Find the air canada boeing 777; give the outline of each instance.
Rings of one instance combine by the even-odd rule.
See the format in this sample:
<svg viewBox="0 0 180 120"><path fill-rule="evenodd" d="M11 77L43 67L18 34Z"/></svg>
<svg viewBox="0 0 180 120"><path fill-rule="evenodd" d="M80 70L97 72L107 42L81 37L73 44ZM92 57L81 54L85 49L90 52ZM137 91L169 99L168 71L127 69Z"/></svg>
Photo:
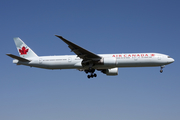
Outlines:
<svg viewBox="0 0 180 120"><path fill-rule="evenodd" d="M12 58L14 58L13 63L17 64L18 65L24 65L28 66L33 67L48 69L77 69L81 71L84 71L86 74L91 73L86 77L91 78L96 77L95 70L101 71L103 73L107 75L118 75L118 68L121 67L151 67L160 66L160 71L162 74L164 66L174 62L174 59L168 56L168 55L157 53L138 53L108 54L96 54L89 51L60 36L56 35L59 38L66 43L71 50L71 51L75 53L76 55L51 56L39 56L19 38L17 37L13 39L15 43L20 56L21 57L11 54L6 54Z"/></svg>

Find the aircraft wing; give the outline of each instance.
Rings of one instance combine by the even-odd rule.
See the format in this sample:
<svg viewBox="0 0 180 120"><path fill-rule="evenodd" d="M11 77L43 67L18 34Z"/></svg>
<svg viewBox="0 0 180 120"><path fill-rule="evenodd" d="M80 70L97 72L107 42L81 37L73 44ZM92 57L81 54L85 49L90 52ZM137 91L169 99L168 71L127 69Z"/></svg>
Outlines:
<svg viewBox="0 0 180 120"><path fill-rule="evenodd" d="M55 35L56 36L60 38L60 39L66 43L71 50L72 51L79 57L83 59L84 60L94 60L92 61L96 60L100 60L101 58L101 57L83 48L67 40L61 36Z"/></svg>

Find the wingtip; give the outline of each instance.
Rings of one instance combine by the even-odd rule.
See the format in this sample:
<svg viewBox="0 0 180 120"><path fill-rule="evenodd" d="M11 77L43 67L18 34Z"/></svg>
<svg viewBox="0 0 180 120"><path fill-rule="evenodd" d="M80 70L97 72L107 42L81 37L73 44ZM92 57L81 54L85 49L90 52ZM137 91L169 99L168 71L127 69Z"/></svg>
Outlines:
<svg viewBox="0 0 180 120"><path fill-rule="evenodd" d="M55 36L63 40L65 40L62 36L56 35Z"/></svg>
<svg viewBox="0 0 180 120"><path fill-rule="evenodd" d="M55 35L57 37L61 37L63 36Z"/></svg>

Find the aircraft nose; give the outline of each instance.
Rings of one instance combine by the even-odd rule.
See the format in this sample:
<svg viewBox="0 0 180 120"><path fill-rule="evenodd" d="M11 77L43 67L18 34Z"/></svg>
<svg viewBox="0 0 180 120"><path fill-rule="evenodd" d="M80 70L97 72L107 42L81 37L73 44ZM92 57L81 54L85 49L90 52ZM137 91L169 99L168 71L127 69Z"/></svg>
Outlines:
<svg viewBox="0 0 180 120"><path fill-rule="evenodd" d="M172 57L169 61L171 63L173 63L175 61Z"/></svg>

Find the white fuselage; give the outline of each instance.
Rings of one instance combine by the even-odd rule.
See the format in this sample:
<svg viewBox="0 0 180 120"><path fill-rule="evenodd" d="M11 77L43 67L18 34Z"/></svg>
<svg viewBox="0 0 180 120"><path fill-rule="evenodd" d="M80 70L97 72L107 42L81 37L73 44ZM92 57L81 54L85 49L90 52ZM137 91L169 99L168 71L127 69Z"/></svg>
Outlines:
<svg viewBox="0 0 180 120"><path fill-rule="evenodd" d="M156 53L128 53L123 54L97 54L103 58L102 61L103 64L98 64L94 66L93 67L93 68L98 69L108 69L118 67L142 67L161 66L166 65L171 63L174 62L174 59L169 57L168 55ZM88 66L82 66L82 59L78 57L76 56L78 55L66 55L62 56L44 56L29 58L30 62L22 62L17 60L13 60L13 63L20 65L25 65L29 66L34 67L49 69L77 69L81 70L88 68Z"/></svg>

